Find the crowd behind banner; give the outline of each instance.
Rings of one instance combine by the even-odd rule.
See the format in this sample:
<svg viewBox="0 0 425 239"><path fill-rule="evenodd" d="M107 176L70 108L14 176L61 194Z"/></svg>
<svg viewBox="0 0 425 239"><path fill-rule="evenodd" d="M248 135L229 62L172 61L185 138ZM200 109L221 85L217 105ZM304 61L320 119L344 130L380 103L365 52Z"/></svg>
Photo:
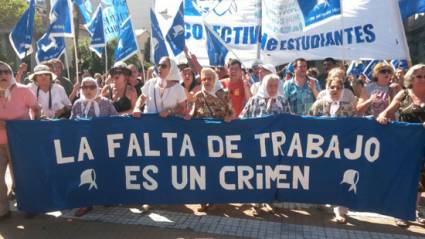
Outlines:
<svg viewBox="0 0 425 239"><path fill-rule="evenodd" d="M101 117L117 115L139 117L149 113L158 113L160 117L179 117L189 120L197 118L214 118L229 122L242 118L253 118L281 114L306 115L328 117L373 117L382 125L394 120L415 123L425 123L425 64L418 64L408 68L396 68L384 61L377 63L369 76L359 73L347 74L346 66L332 58L323 59L323 73L316 68L309 68L307 61L302 58L294 59L293 63L277 67L257 60L250 69L244 68L239 60L230 59L225 67L201 67L193 54L186 52L188 63L177 63L168 57L163 57L156 66L146 69L146 75L141 74L137 66L118 62L105 74L84 72L74 84L62 75L63 65L59 60L53 60L37 65L31 74L26 74L26 65L21 65L16 74L6 62L0 62L0 178L0 218L9 217L7 188L4 179L7 165L11 166L5 125L7 120L40 119L71 119ZM334 207L336 222L346 223L348 209L343 207ZM424 190L425 174L421 173L421 177L418 183L418 199ZM263 204L252 204L253 215L261 213ZM79 208L75 215L82 216L93 208ZM272 207L291 207L291 203L272 204ZM406 220L397 220L398 226L406 226ZM206 211L211 205L203 204L199 210ZM417 216L421 223L425 222L421 215ZM9 197L13 197L13 185ZM150 205L144 205L147 210Z"/></svg>

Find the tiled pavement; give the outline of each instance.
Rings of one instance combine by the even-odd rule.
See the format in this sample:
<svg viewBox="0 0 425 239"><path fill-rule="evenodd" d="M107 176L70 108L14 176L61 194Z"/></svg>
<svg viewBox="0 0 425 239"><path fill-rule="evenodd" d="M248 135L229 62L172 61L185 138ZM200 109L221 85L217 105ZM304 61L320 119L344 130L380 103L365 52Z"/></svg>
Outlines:
<svg viewBox="0 0 425 239"><path fill-rule="evenodd" d="M421 234L405 234L371 231L364 231L355 229L340 228L323 225L318 226L306 224L297 224L269 221L257 219L240 218L208 215L201 216L189 213L157 209L144 213L137 208L119 207L96 207L92 211L79 219L88 223L109 223L125 225L138 225L173 230L184 230L196 233L203 234L217 235L217 238L231 236L246 238L291 238L295 239L308 238L314 239L319 238L339 239L350 238L360 239L367 238L385 239L396 238L421 238ZM74 210L66 210L66 211L50 213L49 215L53 217L76 220L77 218L73 216ZM376 214L351 213L350 216L355 217L368 217L380 220L388 220L389 218Z"/></svg>

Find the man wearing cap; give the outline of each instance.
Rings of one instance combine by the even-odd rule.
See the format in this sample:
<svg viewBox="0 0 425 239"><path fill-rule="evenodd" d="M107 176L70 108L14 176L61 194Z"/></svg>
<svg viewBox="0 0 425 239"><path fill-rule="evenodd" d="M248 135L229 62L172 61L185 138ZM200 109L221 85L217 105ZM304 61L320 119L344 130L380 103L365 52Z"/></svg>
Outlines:
<svg viewBox="0 0 425 239"><path fill-rule="evenodd" d="M66 113L69 113L71 109L71 103L63 87L55 82L56 78L55 74L51 72L49 67L45 65L39 64L34 69L34 73L29 76L29 78L32 82L29 87L36 97L38 102L42 108L42 113L43 117L50 118L60 118L66 115Z"/></svg>
<svg viewBox="0 0 425 239"><path fill-rule="evenodd" d="M321 89L319 84L317 80L312 78L308 77L306 73L308 68L306 59L299 58L294 61L294 77L288 81L284 82L283 90L284 96L289 100L290 107L295 114L302 115L307 115L310 108L315 101Z"/></svg>
<svg viewBox="0 0 425 239"><path fill-rule="evenodd" d="M0 221L9 218L11 214L9 208L7 193L7 186L5 180L5 176L7 165L10 165L10 157L6 132L6 120L30 120L32 115L34 119L38 119L40 115L40 108L34 95L28 88L20 84L17 84L11 68L7 63L0 61ZM12 174L13 176L13 170L11 169Z"/></svg>

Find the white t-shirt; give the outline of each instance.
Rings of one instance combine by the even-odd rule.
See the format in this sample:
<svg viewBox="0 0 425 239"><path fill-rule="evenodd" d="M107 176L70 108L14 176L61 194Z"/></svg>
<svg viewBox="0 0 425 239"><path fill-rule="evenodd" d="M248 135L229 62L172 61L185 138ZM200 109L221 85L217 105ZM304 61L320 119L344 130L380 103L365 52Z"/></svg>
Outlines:
<svg viewBox="0 0 425 239"><path fill-rule="evenodd" d="M187 98L184 87L179 84L178 83L168 88L164 88L164 92L161 97L159 86L157 84L157 78L153 78L146 82L142 89L142 95L147 96L146 104L144 109L144 113L157 113L161 112L165 110L175 108L179 104L185 101Z"/></svg>
<svg viewBox="0 0 425 239"><path fill-rule="evenodd" d="M51 93L51 107L49 110L49 91L45 92L43 90L37 90L38 86L33 83L32 83L28 85L28 86L37 98L39 104L42 108L42 110L43 114L50 118L54 117L56 111L61 109L65 106L70 106L72 105L63 87L56 83L52 84Z"/></svg>

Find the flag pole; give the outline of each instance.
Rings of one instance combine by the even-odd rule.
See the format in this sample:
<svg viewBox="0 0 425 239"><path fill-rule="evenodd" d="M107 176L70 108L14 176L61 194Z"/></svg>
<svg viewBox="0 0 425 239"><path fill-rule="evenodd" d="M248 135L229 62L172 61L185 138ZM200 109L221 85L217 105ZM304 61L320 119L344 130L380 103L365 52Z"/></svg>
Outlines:
<svg viewBox="0 0 425 239"><path fill-rule="evenodd" d="M69 66L68 57L66 47L64 53L64 54L66 69L67 67L67 73L68 79L71 79L70 75Z"/></svg>
<svg viewBox="0 0 425 239"><path fill-rule="evenodd" d="M109 73L108 72L108 53L107 48L107 44L106 42L104 50L105 56L105 74Z"/></svg>
<svg viewBox="0 0 425 239"><path fill-rule="evenodd" d="M78 52L77 45L78 47L78 42L77 33L79 30L79 23L78 19L79 13L78 8L75 8L74 3L71 3L73 8L74 18L73 20L74 24L74 35L73 39L74 49L75 65L75 69L76 75L75 74L76 80L76 82L80 82L79 75L79 71L78 64L79 66Z"/></svg>

